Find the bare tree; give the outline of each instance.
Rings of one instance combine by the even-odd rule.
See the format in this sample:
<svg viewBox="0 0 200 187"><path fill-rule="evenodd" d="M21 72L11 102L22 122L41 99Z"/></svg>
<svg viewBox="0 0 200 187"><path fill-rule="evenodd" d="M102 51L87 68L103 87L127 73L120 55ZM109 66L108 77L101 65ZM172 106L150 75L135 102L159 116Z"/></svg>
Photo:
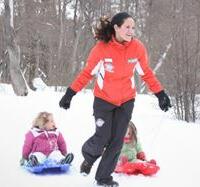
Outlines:
<svg viewBox="0 0 200 187"><path fill-rule="evenodd" d="M198 103L197 95L200 90L198 73L200 69L199 61L200 49L200 41L199 34L200 30L199 23L199 6L193 1L188 2L184 0L185 1L173 1L172 8L173 6L173 24L171 24L173 42L172 43L172 48L169 59L170 61L168 68L170 68L171 72L170 76L167 81L170 86L171 92L175 99L174 105L177 118L187 121L187 122L196 120L198 115L197 110L196 104Z"/></svg>
<svg viewBox="0 0 200 187"><path fill-rule="evenodd" d="M5 20L4 24L5 30L6 36L5 34L6 40L7 48L9 56L10 64L10 70L11 80L14 91L16 95L20 96L24 96L28 94L28 89L27 89L25 81L20 68L20 48L17 44L15 40L14 32L13 15L13 1L11 0L5 0L4 5L5 3Z"/></svg>

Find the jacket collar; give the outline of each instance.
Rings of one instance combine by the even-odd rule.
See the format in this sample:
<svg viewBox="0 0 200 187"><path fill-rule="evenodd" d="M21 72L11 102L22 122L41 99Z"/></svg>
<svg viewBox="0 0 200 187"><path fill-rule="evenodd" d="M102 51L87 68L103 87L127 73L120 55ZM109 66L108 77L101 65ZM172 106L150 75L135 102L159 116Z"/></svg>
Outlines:
<svg viewBox="0 0 200 187"><path fill-rule="evenodd" d="M125 49L126 48L130 45L131 41L129 42L120 43L116 40L114 36L112 36L112 38L110 42L109 42L111 45L120 49Z"/></svg>
<svg viewBox="0 0 200 187"><path fill-rule="evenodd" d="M56 134L58 137L59 132L57 128L50 130L46 131L46 130L39 129L38 127L33 127L33 129L32 127L30 131L32 132L32 133L34 137L36 137L44 133L48 138L48 134Z"/></svg>
<svg viewBox="0 0 200 187"><path fill-rule="evenodd" d="M39 132L49 131L48 132L56 131L58 129L56 127L52 129L48 130L38 128L40 127L38 126L34 126L36 127L32 127L33 130Z"/></svg>

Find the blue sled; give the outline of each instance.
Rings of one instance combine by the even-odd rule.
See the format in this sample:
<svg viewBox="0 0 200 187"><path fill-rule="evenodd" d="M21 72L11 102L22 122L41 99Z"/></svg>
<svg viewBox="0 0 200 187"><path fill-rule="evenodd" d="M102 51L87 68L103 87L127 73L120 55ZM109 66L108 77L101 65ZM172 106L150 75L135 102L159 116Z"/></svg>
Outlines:
<svg viewBox="0 0 200 187"><path fill-rule="evenodd" d="M28 164L24 165L23 167L30 172L33 173L39 174L40 173L51 173L66 172L69 170L70 165L68 164L60 164L53 162L49 160L46 160L45 162L39 165L35 166L31 166Z"/></svg>

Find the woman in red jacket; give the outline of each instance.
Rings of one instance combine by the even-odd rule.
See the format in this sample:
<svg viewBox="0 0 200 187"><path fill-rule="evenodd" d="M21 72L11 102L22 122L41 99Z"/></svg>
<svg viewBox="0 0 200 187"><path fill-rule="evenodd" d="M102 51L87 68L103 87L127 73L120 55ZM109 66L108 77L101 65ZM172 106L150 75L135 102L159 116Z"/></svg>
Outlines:
<svg viewBox="0 0 200 187"><path fill-rule="evenodd" d="M65 94L60 101L59 106L65 109L69 108L72 97L85 86L95 75L96 81L94 88L94 105L93 105L96 128L96 133L85 142L82 148L82 152L84 159L85 159L81 165L81 173L89 174L93 164L100 156L101 158L95 177L98 185L103 186L118 186L118 182L114 181L111 175L115 168L123 143L123 138L126 132L128 124L131 118L136 92L134 82L134 74L135 70L139 73L150 89L159 98L159 105L162 110L167 111L169 107L171 107L169 98L164 91L162 86L153 73L148 64L148 56L145 48L141 41L135 38L134 37L135 22L131 15L125 12L121 12L112 17L111 21L106 18L101 18L99 27L96 28L96 37L97 41L96 45L92 48L88 57L86 66L68 88Z"/></svg>

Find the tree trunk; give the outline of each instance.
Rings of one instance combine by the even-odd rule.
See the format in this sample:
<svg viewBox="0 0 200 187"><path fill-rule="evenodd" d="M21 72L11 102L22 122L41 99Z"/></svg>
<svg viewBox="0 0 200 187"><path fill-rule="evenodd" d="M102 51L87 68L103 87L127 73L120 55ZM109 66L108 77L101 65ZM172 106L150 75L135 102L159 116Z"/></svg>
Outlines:
<svg viewBox="0 0 200 187"><path fill-rule="evenodd" d="M28 94L28 90L26 86L25 80L22 74L20 67L20 48L17 44L14 37L13 21L13 17L11 16L13 11L13 4L12 0L5 0L4 5L5 3L5 18L4 23L5 31L6 35L5 36L10 63L10 69L11 81L15 94L19 96L25 96Z"/></svg>

